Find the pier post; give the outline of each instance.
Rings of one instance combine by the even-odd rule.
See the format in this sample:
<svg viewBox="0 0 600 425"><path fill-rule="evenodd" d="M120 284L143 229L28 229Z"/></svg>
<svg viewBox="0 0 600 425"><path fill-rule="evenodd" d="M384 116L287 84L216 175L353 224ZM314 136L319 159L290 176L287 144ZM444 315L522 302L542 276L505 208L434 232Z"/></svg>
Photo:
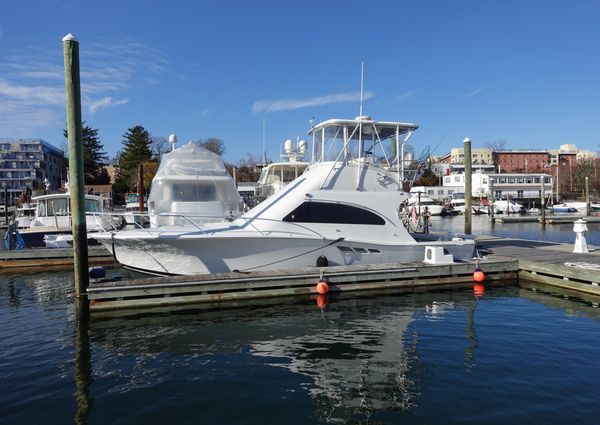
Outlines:
<svg viewBox="0 0 600 425"><path fill-rule="evenodd" d="M490 209L489 212L491 218L490 218L492 225L495 224L495 204L494 199L495 201L494 183L494 180L491 176L489 179L489 186L490 190L489 203L488 208Z"/></svg>
<svg viewBox="0 0 600 425"><path fill-rule="evenodd" d="M471 234L472 230L472 168L471 145L471 141L469 138L465 138L463 142L464 144L464 154L465 176L465 195L464 230L465 234Z"/></svg>
<svg viewBox="0 0 600 425"><path fill-rule="evenodd" d="M9 222L8 205L8 189L6 188L4 188L4 213L5 223L8 229Z"/></svg>
<svg viewBox="0 0 600 425"><path fill-rule="evenodd" d="M589 178L587 175L585 178L585 192L586 212L586 216L590 216L591 214L591 207L589 193Z"/></svg>
<svg viewBox="0 0 600 425"><path fill-rule="evenodd" d="M139 203L139 211L141 215L145 212L144 197L144 185L143 176L143 163L140 163L138 167L138 181L137 188Z"/></svg>
<svg viewBox="0 0 600 425"><path fill-rule="evenodd" d="M545 202L545 177L543 174L541 177L541 192L540 190L541 196L541 204L540 202L541 208L541 222L542 226L545 226L546 224Z"/></svg>
<svg viewBox="0 0 600 425"><path fill-rule="evenodd" d="M79 44L71 33L63 38L64 66L66 99L69 170L70 199L72 220L75 296L81 301L80 305L85 309L89 308L89 303L87 297L87 288L89 284L88 267L88 251L85 206L85 197L83 155L80 82L79 53Z"/></svg>

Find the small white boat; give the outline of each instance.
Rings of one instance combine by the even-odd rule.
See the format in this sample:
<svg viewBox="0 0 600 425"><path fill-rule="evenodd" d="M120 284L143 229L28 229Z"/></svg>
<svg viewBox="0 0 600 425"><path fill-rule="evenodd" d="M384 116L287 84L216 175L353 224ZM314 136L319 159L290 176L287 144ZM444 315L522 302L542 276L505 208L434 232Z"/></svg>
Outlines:
<svg viewBox="0 0 600 425"><path fill-rule="evenodd" d="M36 203L35 215L28 228L19 229L19 232L24 241L27 248L34 247L42 247L46 246L44 237L49 234L71 234L72 230L71 226L72 222L70 206L70 198L71 194L67 192L40 195L35 197L31 200ZM90 215L86 213L103 213L110 210L110 199L100 194L85 194L86 226L88 232L96 232L112 227L113 223L111 216L107 214L102 214Z"/></svg>
<svg viewBox="0 0 600 425"><path fill-rule="evenodd" d="M438 216L447 214L447 210L444 206L437 203L430 198L422 194L420 195L412 193L412 197L408 199L407 204L409 208L415 208L418 213L422 213L427 208L431 216Z"/></svg>
<svg viewBox="0 0 600 425"><path fill-rule="evenodd" d="M552 211L555 213L574 213L578 212L578 209L574 206L568 203L564 202L563 203L554 205L552 207Z"/></svg>
<svg viewBox="0 0 600 425"><path fill-rule="evenodd" d="M460 192L454 192L449 198L449 203L450 209L458 213L459 214L464 214L465 212L466 201L465 200L465 194Z"/></svg>
<svg viewBox="0 0 600 425"><path fill-rule="evenodd" d="M508 202L505 200L494 200L494 209L495 214L503 214L508 212L511 214L523 213L525 211L524 207L520 204L512 200Z"/></svg>

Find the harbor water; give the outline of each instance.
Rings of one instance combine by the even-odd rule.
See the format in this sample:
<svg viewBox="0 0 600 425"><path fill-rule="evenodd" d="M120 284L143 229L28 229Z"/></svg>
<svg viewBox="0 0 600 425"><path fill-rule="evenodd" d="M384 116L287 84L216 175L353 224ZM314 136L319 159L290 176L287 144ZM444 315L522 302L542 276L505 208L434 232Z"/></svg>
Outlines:
<svg viewBox="0 0 600 425"><path fill-rule="evenodd" d="M0 383L0 415L3 424L63 423L115 424L204 423L208 424L413 423L443 424L462 423L526 423L555 424L596 423L599 410L600 311L596 300L574 298L515 286L489 287L480 299L469 290L414 293L380 293L336 298L322 310L311 297L280 298L250 305L201 307L179 312L146 312L124 317L93 317L89 322L76 320L71 272L0 276ZM535 225L523 224L539 240L573 239L572 226L548 227L543 235ZM434 230L453 230L460 231L461 219L434 219ZM475 218L474 233L492 231L486 227ZM122 269L109 270L112 276L127 274ZM495 226L493 232L521 225ZM527 238L525 228L516 235Z"/></svg>

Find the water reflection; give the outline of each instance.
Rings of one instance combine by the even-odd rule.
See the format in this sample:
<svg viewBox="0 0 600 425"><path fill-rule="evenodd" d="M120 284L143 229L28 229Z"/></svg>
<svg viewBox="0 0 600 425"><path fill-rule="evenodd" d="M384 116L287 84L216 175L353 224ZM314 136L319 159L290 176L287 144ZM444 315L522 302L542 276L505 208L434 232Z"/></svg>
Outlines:
<svg viewBox="0 0 600 425"><path fill-rule="evenodd" d="M90 386L92 383L91 370L92 372L91 361L91 355L89 335L89 311L81 306L77 305L76 329L74 345L75 349L75 377L76 391L75 395L77 404L77 409L75 417L75 424L86 424L93 401L90 396Z"/></svg>
<svg viewBox="0 0 600 425"><path fill-rule="evenodd" d="M157 357L176 353L181 366L198 367L214 355L230 353L248 353L270 367L284 369L296 375L310 378L310 384L302 386L310 396L319 420L329 422L368 421L373 414L380 411L410 411L417 406L420 394L419 384L423 370L418 355L419 335L411 326L414 316L419 315L437 320L456 309L470 311L468 330L470 361L474 365L474 351L477 345L473 316L476 304L471 293L462 292L450 295L418 294L380 298L338 299L324 309L316 307L313 300L302 299L291 305L288 298L284 307L275 304L224 310L188 311L173 315L156 315L134 318L119 318L92 322L92 343L103 347L105 354L100 356L94 369L99 376L115 373L115 367L107 356L133 356L139 368L124 369L121 365L116 372L122 379L108 391L126 392L143 385L145 378L150 378L154 385L163 378L161 362L153 361Z"/></svg>

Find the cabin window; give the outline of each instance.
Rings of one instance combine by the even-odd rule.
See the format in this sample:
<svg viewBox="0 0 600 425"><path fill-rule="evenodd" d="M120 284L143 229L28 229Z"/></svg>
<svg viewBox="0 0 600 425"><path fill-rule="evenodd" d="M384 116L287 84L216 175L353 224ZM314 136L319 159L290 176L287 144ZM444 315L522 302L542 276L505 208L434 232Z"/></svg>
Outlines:
<svg viewBox="0 0 600 425"><path fill-rule="evenodd" d="M68 215L68 199L62 198L64 199L47 199L47 216L60 215Z"/></svg>
<svg viewBox="0 0 600 425"><path fill-rule="evenodd" d="M99 201L94 199L85 199L85 211L88 212L98 212L100 211L99 206Z"/></svg>
<svg viewBox="0 0 600 425"><path fill-rule="evenodd" d="M338 246L338 249L343 252L353 252L352 248L345 246Z"/></svg>
<svg viewBox="0 0 600 425"><path fill-rule="evenodd" d="M370 248L368 249L369 253L380 254L381 254L381 251L377 249L374 249Z"/></svg>
<svg viewBox="0 0 600 425"><path fill-rule="evenodd" d="M356 224L369 225L385 225L384 219L378 215L370 211L358 207L341 204L308 201L302 204L283 218L283 221L289 222L312 223Z"/></svg>
<svg viewBox="0 0 600 425"><path fill-rule="evenodd" d="M354 250L355 252L360 253L367 253L367 250L364 248L359 247L355 247Z"/></svg>

